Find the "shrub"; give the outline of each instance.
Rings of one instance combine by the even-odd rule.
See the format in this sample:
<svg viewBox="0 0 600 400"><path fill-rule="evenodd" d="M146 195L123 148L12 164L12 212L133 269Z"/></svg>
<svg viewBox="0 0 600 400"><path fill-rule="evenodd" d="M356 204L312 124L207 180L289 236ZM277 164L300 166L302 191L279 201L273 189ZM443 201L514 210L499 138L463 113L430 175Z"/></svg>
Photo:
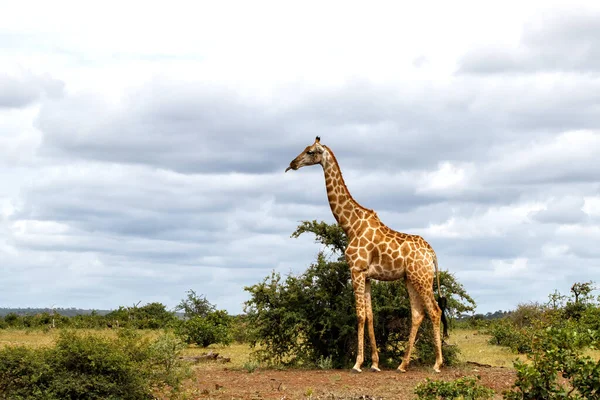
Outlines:
<svg viewBox="0 0 600 400"><path fill-rule="evenodd" d="M62 332L55 347L50 349L29 349L22 347L7 347L0 351L0 398L23 399L150 399L154 389L170 387L166 390L177 390L185 373L185 368L177 357L181 347L172 337L162 337L153 342L141 339L136 335L126 332L122 334L116 339L109 339L91 335L78 335L71 332Z"/></svg>
<svg viewBox="0 0 600 400"><path fill-rule="evenodd" d="M179 359L180 352L185 349L186 345L172 333L168 333L160 336L148 346L148 370L154 386L164 389L170 388L177 393L183 381L190 376L190 368Z"/></svg>
<svg viewBox="0 0 600 400"><path fill-rule="evenodd" d="M185 343L198 345L204 347L214 344L222 344L226 345L230 344L233 340L230 328L233 318L227 314L225 310L219 310L202 295L198 295L192 290L188 290L186 299L182 300L176 309L184 312L185 320L179 321L176 325L176 333Z"/></svg>
<svg viewBox="0 0 600 400"><path fill-rule="evenodd" d="M231 317L230 324L229 326L232 340L238 343L248 343L251 341L250 328L246 315L242 314Z"/></svg>
<svg viewBox="0 0 600 400"><path fill-rule="evenodd" d="M532 326L536 321L540 321L544 319L545 308L538 303L532 302L530 303L525 303L519 304L515 310L510 314L510 319L514 325L520 328Z"/></svg>
<svg viewBox="0 0 600 400"><path fill-rule="evenodd" d="M459 399L469 400L486 399L492 398L495 394L494 390L481 385L477 381L481 378L479 376L475 377L466 377L457 379L453 381L444 381L440 380L434 381L427 378L426 381L418 384L415 389L415 393L420 400Z"/></svg>
<svg viewBox="0 0 600 400"><path fill-rule="evenodd" d="M4 317L4 320L8 327L15 327L22 326L22 319L15 313L11 312Z"/></svg>
<svg viewBox="0 0 600 400"><path fill-rule="evenodd" d="M501 320L493 321L489 326L486 332L491 335L491 337L488 343L508 347L513 351L517 353L523 354L531 352L534 329L535 328L527 327L520 328L516 326L508 319L503 319Z"/></svg>
<svg viewBox="0 0 600 400"><path fill-rule="evenodd" d="M44 393L46 392L51 380L51 366L47 363L48 355L48 351L44 349L35 350L23 347L4 347L0 352L0 398L29 399L40 399L45 398Z"/></svg>
<svg viewBox="0 0 600 400"><path fill-rule="evenodd" d="M59 339L51 358L50 363L54 371L49 390L55 397L64 399L95 398L99 399L113 397L136 399L148 398L149 388L144 378L143 373L132 359L118 348L118 343L94 335L78 336L72 333L63 333Z"/></svg>
<svg viewBox="0 0 600 400"><path fill-rule="evenodd" d="M183 321L180 321L176 330L177 335L186 343L191 344L196 344L203 347L207 347L212 344L221 344L228 345L233 341L229 329L230 318L225 311L219 310L211 312L204 317L200 316L195 316Z"/></svg>
<svg viewBox="0 0 600 400"><path fill-rule="evenodd" d="M419 340L415 342L415 349L416 357L415 361L419 364L426 365L434 365L436 358L435 347L432 339L433 333L431 321L427 320L422 322L422 324L417 337L428 338L424 340ZM456 366L459 362L459 357L460 351L459 346L442 343L442 352L444 360L444 365L449 366ZM399 353L395 359L396 360L400 360L400 355Z"/></svg>
<svg viewBox="0 0 600 400"><path fill-rule="evenodd" d="M594 307L590 307L586 308L584 312L583 312L579 321L580 324L583 328L600 333L600 307L596 306Z"/></svg>
<svg viewBox="0 0 600 400"><path fill-rule="evenodd" d="M504 398L509 400L560 399L594 399L600 397L600 362L580 354L580 349L587 344L598 344L598 338L596 334L588 331L588 335L582 335L573 329L550 327L537 333L534 342L532 354L528 355L529 363L516 361L514 365L517 372L517 377L513 389L504 393Z"/></svg>

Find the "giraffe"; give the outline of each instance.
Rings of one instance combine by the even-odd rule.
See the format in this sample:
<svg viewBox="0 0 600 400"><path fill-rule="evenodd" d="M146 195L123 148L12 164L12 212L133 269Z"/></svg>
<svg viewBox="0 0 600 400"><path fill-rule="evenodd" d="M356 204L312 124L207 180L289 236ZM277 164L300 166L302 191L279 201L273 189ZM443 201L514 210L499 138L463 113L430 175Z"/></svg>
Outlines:
<svg viewBox="0 0 600 400"><path fill-rule="evenodd" d="M331 210L336 220L348 236L348 243L345 256L350 268L358 322L358 348L356 362L352 371L361 373L361 367L364 360L364 329L366 321L371 350L372 371L379 372L379 360L374 331L371 298L371 280L389 281L404 280L409 296L411 307L411 328L407 349L397 371L406 372L418 329L427 312L433 324L433 330L436 353L436 359L433 369L438 373L443 362L441 346L440 327L440 319L444 324L444 334L446 334L446 322L444 314L445 301L440 292L437 257L432 247L420 236L396 232L382 223L375 212L362 206L355 201L348 190L333 152L326 146L321 144L318 135L314 143L306 148L293 160L285 171L298 169L305 166L320 164L324 171L327 194ZM439 301L436 303L433 291L433 278L437 275Z"/></svg>

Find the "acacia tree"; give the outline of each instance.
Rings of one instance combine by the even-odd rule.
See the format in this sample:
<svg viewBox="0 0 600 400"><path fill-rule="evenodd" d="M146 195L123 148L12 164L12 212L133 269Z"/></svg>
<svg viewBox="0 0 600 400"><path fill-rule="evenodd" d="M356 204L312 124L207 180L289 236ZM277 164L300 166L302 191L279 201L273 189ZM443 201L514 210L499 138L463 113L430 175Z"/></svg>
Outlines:
<svg viewBox="0 0 600 400"><path fill-rule="evenodd" d="M584 303L592 299L591 298L590 293L596 289L593 285L595 284L592 280L588 282L578 282L573 284L571 288L571 292L573 293L574 299L575 304Z"/></svg>
<svg viewBox="0 0 600 400"><path fill-rule="evenodd" d="M204 295L197 295L194 290L191 289L186 292L188 296L180 302L175 308L176 311L183 311L185 318L191 318L195 316L205 317L209 314L215 311L216 307L208 301Z"/></svg>
<svg viewBox="0 0 600 400"><path fill-rule="evenodd" d="M249 324L253 329L251 345L260 345L256 355L261 361L284 364L315 364L328 359L334 367L345 367L352 364L356 350L356 317L354 305L354 297L349 268L344 257L344 251L348 243L346 235L339 225L313 221L303 221L292 234L293 239L307 232L314 234L316 242L324 244L324 250L319 253L315 262L303 273L297 276L289 274L284 280L278 273L273 273L258 284L245 288L251 295L245 306ZM376 334L382 362L392 364L402 356L410 325L410 306L405 286L400 282L372 282L373 308ZM440 278L441 285L448 298L448 309L451 315L474 310L475 303L452 274L441 271ZM432 333L422 333L416 347L417 358L424 362L433 362L434 356ZM446 362L451 363L454 358L451 349L445 345L444 349ZM421 330L431 329L431 324L423 323Z"/></svg>

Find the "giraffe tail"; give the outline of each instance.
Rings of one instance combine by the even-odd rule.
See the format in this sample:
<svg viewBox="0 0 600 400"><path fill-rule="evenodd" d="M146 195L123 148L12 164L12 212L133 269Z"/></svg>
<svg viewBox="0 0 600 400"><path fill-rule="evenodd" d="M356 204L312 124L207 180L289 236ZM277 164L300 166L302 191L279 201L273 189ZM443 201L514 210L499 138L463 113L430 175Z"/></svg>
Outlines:
<svg viewBox="0 0 600 400"><path fill-rule="evenodd" d="M441 310L441 321L443 325L443 338L449 338L448 329L448 322L445 311L447 307L447 298L441 294L441 288L440 281L438 264L437 257L435 257L434 260L435 269L437 281L438 296L437 303Z"/></svg>

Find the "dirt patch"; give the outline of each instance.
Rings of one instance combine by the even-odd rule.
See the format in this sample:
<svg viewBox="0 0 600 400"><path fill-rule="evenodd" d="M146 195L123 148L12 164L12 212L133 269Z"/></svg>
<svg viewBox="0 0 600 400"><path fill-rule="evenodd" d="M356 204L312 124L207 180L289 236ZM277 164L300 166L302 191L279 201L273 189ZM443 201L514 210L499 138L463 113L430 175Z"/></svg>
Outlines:
<svg viewBox="0 0 600 400"><path fill-rule="evenodd" d="M209 370L197 370L186 391L199 399L366 399L414 399L414 387L427 378L434 379L453 380L461 377L479 375L482 384L495 390L499 399L502 391L511 387L515 378L515 373L512 369L492 367L476 368L466 366L459 368L445 368L438 375L430 369L422 368L412 368L406 373L402 374L395 371L384 371L377 373L365 371L360 374L354 374L347 370L257 370L251 373L244 370L234 370L226 368L217 368Z"/></svg>

